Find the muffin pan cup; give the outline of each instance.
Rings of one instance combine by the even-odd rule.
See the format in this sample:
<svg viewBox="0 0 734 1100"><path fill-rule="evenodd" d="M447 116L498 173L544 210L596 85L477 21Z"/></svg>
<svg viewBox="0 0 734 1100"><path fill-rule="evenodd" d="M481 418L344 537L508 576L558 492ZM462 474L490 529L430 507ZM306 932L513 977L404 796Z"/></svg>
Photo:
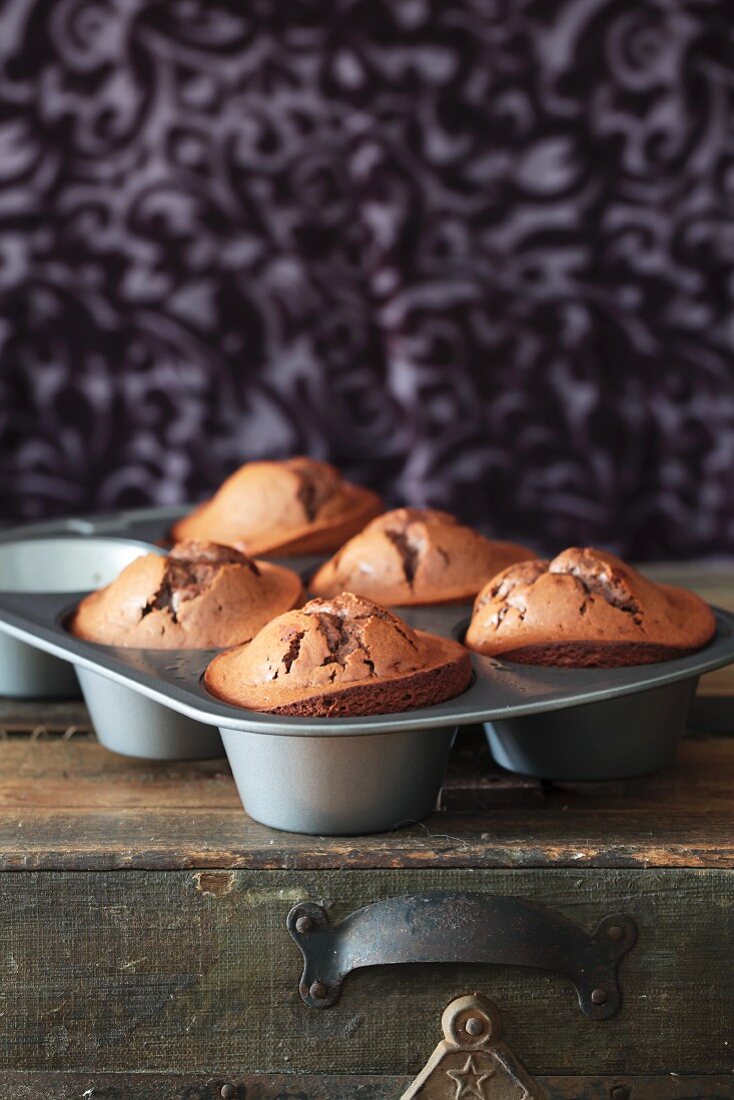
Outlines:
<svg viewBox="0 0 734 1100"><path fill-rule="evenodd" d="M412 730L391 729L388 723L383 732L355 737L322 736L292 737L221 727L221 734L240 797L249 815L262 823L281 830L322 835L353 835L387 831L422 819L435 808L457 727L442 727Z"/></svg>
<svg viewBox="0 0 734 1100"><path fill-rule="evenodd" d="M673 763L678 745L685 730L686 720L697 683L697 677L653 688L633 695L617 696L599 703L591 703L518 718L499 719L484 726L488 744L495 761L507 770L546 780L587 781L614 780L634 777L657 771Z"/></svg>
<svg viewBox="0 0 734 1100"><path fill-rule="evenodd" d="M68 699L80 697L80 687L72 664L51 656L44 652L5 634L0 634L0 696L22 699Z"/></svg>
<svg viewBox="0 0 734 1100"><path fill-rule="evenodd" d="M108 748L126 755L159 760L188 759L224 755L221 739L215 729L187 718L88 669L76 669L73 661L56 657L0 632L0 694L21 698L46 698L78 696L80 687L99 741ZM87 535L81 538L75 528L86 529L87 521L71 521L67 532L60 523L56 534L53 525L41 525L38 536L0 540L0 597L13 595L29 601L41 596L73 598L71 594L98 588L114 579L125 565L143 554L162 550L138 539L120 538L96 533L91 523Z"/></svg>
<svg viewBox="0 0 734 1100"><path fill-rule="evenodd" d="M84 591L0 591L0 635L77 666L100 739L115 750L150 758L188 758L217 752L219 730L244 804L252 817L276 828L329 835L389 829L425 816L435 804L455 728L466 724L485 723L493 754L503 766L547 779L607 779L646 773L671 761L685 720L686 705L701 674L734 662L734 614L717 610L717 635L699 653L656 664L610 669L573 669L518 665L472 654L473 682L461 696L435 706L393 714L336 719L296 718L243 710L211 697L201 679L214 651L145 650L93 645L71 636L63 626ZM54 531L44 524L40 536L62 535L69 540L69 556L79 543L108 533L153 541L164 539L175 513L169 510L61 524ZM395 609L414 627L447 636L462 638L471 609L466 605ZM286 562L307 577L314 564L314 558ZM55 572L50 565L45 588L51 588ZM0 541L0 550L15 540L7 534Z"/></svg>
<svg viewBox="0 0 734 1100"><path fill-rule="evenodd" d="M224 756L222 741L217 729L188 717L129 688L126 684L113 681L87 667L77 667L76 672L85 702L98 739L104 747L119 754L144 759L163 761L202 759Z"/></svg>
<svg viewBox="0 0 734 1100"><path fill-rule="evenodd" d="M0 597L19 595L39 595L55 592L74 592L102 586L112 580L125 565L150 549L145 543L127 538L109 538L95 534L82 541L65 538L52 524L46 535L43 529L34 537L24 537L25 528L15 532L16 537L0 539ZM0 634L0 695L18 698L62 698L79 697L79 686L73 665L6 634Z"/></svg>

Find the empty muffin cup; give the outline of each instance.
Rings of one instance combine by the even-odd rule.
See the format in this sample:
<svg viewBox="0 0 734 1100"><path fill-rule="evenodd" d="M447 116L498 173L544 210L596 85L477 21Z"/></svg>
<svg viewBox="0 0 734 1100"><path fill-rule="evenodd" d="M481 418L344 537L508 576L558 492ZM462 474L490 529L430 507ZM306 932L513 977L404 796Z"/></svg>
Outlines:
<svg viewBox="0 0 734 1100"><path fill-rule="evenodd" d="M163 761L213 758L223 755L222 743L216 727L193 720L138 692L95 671L78 666L77 673L87 707L98 739L103 746L119 754L138 758Z"/></svg>
<svg viewBox="0 0 734 1100"><path fill-rule="evenodd" d="M484 723L490 750L496 762L507 770L545 780L594 781L625 779L654 772L672 764L685 727L688 710L696 689L697 677L678 681L643 691L616 696L602 701Z"/></svg>
<svg viewBox="0 0 734 1100"><path fill-rule="evenodd" d="M145 543L124 539L87 537L49 537L0 543L0 594L36 596L53 593L71 593L91 590L107 583L127 564L151 549ZM79 696L79 686L72 664L39 650L4 633L0 633L0 694L16 698L66 698Z"/></svg>
<svg viewBox="0 0 734 1100"><path fill-rule="evenodd" d="M224 727L220 730L232 772L244 807L251 818L276 829L317 835L354 835L386 831L424 818L435 808L456 730L445 727L381 732L376 734L316 736L250 733Z"/></svg>

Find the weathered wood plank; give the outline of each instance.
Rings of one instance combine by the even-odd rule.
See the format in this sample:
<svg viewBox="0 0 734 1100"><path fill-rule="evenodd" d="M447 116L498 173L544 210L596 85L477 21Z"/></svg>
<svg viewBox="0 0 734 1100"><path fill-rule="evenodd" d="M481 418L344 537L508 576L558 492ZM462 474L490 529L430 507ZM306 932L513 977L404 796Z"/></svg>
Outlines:
<svg viewBox="0 0 734 1100"><path fill-rule="evenodd" d="M441 1009L454 996L473 988L488 993L502 1011L506 1040L532 1074L729 1073L733 1070L732 1023L734 1016L734 876L724 871L483 871L417 870L327 872L4 873L0 878L3 921L0 925L0 1078L3 1069L133 1071L206 1072L214 1065L223 1072L416 1074L437 1041ZM337 1006L324 1010L305 1008L298 994L301 958L283 925L293 903L308 898L330 905L333 920L379 897L431 889L484 891L529 897L555 908L590 930L607 913L628 912L638 924L640 940L621 966L622 1010L608 1022L592 1023L580 1012L572 985L557 975L514 967L453 965L377 967L349 975Z"/></svg>
<svg viewBox="0 0 734 1100"><path fill-rule="evenodd" d="M411 1079L404 1076L346 1075L251 1075L243 1076L159 1074L97 1074L11 1073L3 1082L15 1100L78 1100L82 1097L104 1100L222 1100L223 1096L230 1100L397 1100ZM609 1100L610 1095L623 1100L699 1100L730 1100L734 1095L734 1079L720 1076L677 1077L665 1075L652 1077L542 1077L538 1079L553 1100Z"/></svg>
<svg viewBox="0 0 734 1100"><path fill-rule="evenodd" d="M82 700L57 701L39 700L19 700L0 697L0 732L4 734L24 733L29 734L39 733L64 734L71 730L78 733L92 731L88 713Z"/></svg>
<svg viewBox="0 0 734 1100"><path fill-rule="evenodd" d="M27 739L14 739L0 743L0 811L13 808L82 811L100 807L113 810L178 808L182 810L196 808L242 810L226 759L162 763L127 758L107 751L95 742L73 738L69 742L59 739L37 743Z"/></svg>
<svg viewBox="0 0 734 1100"><path fill-rule="evenodd" d="M663 819L648 813L635 819L623 810L603 821L590 809L573 815L566 830L554 815L513 815L510 810L488 815L435 814L420 825L373 837L347 838L308 838L308 843L288 834L266 832L239 811L234 813L202 810L185 816L179 810L113 813L95 811L67 813L52 811L0 813L0 870L62 869L66 870L204 868L308 869L313 868L425 867L437 864L448 867L666 867L733 868L731 814L707 813L707 830L691 831L689 819L675 820L674 813Z"/></svg>
<svg viewBox="0 0 734 1100"><path fill-rule="evenodd" d="M0 869L216 868L463 867L734 867L734 738L686 741L676 767L657 775L622 783L543 785L489 772L488 756L474 758L474 772L454 774L444 797L449 808L414 826L378 836L359 838L322 838L275 832L254 822L243 813L225 761L160 765L124 760L89 742L0 742ZM479 792L471 786L485 768L489 777ZM465 805L479 807L469 814L457 808Z"/></svg>

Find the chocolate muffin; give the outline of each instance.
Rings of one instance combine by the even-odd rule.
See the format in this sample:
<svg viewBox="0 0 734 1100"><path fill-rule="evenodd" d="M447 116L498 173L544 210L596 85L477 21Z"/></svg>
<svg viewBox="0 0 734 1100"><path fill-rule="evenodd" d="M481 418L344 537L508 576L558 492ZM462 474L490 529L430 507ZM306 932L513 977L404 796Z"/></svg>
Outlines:
<svg viewBox="0 0 734 1100"><path fill-rule="evenodd" d="M537 560L514 564L492 579L477 596L464 644L480 654L530 664L575 667L610 667L657 662L689 654L703 647L714 636L716 620L709 606L694 593L675 587L654 583L610 553L589 548L569 548L549 562Z"/></svg>
<svg viewBox="0 0 734 1100"><path fill-rule="evenodd" d="M334 557L320 568L311 581L310 590L318 596L329 597L348 590L387 606L403 606L465 601L473 598L487 580L511 563L536 557L532 551L515 544L490 540L468 527L460 525L451 514L433 509L399 508L377 517L340 549Z"/></svg>
<svg viewBox="0 0 734 1100"><path fill-rule="evenodd" d="M215 697L238 707L284 715L315 717L342 717L391 713L436 704L462 693L471 681L470 654L456 642L413 629L390 612L354 594L345 593L330 600L314 599L299 610L282 615L265 626L249 645L218 655L209 665L204 684Z"/></svg>
<svg viewBox="0 0 734 1100"><path fill-rule="evenodd" d="M332 465L305 457L296 457L288 460L252 462L243 466L227 479L212 499L200 506L174 526L172 534L175 539L210 539L233 546L250 554L277 553L281 556L334 551L383 509L379 497L369 490L346 482Z"/></svg>
<svg viewBox="0 0 734 1100"><path fill-rule="evenodd" d="M300 579L293 571L264 562L251 560L233 548L212 543L185 542L175 545L168 555L147 554L130 563L111 584L87 596L79 605L70 626L71 633L84 640L118 646L166 649L181 648L219 648L247 642L273 617L298 605L304 595Z"/></svg>

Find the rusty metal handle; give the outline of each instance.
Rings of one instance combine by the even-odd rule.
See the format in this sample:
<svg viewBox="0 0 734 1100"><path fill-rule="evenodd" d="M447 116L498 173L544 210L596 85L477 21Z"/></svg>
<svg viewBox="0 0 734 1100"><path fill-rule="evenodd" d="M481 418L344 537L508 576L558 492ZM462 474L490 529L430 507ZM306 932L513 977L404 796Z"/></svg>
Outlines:
<svg viewBox="0 0 734 1100"><path fill-rule="evenodd" d="M523 1100L549 1100L547 1091L531 1077L501 1038L501 1018L496 1005L482 994L471 994L455 998L444 1010L441 1021L444 1037L434 1050L427 1063L399 1100L455 1100L462 1097L494 1098L511 1097Z"/></svg>
<svg viewBox="0 0 734 1100"><path fill-rule="evenodd" d="M304 956L304 968L299 990L306 1005L322 1009L337 1002L345 975L356 969L369 966L409 963L487 963L517 965L552 971L563 975L575 985L581 1010L592 1019L601 1020L616 1014L622 1000L616 972L621 958L632 948L638 932L631 918L622 915L605 917L591 935L563 915L537 903L513 896L455 892L435 892L386 898L357 910L332 927L324 907L308 901L296 905L288 915L287 928Z"/></svg>

